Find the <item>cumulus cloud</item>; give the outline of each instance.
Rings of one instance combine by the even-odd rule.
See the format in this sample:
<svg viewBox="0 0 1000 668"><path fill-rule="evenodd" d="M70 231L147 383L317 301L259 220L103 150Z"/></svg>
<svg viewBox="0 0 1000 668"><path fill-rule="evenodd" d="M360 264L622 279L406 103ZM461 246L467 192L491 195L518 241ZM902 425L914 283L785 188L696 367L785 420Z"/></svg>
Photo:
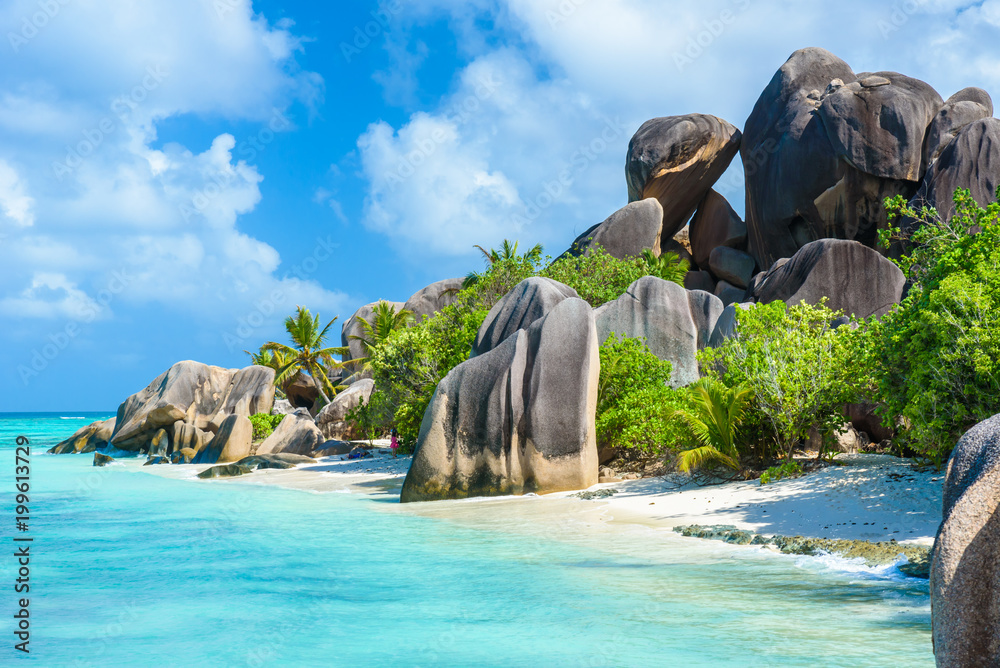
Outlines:
<svg viewBox="0 0 1000 668"><path fill-rule="evenodd" d="M0 209L7 220L20 227L27 227L34 224L34 200L27 194L25 185L21 180L17 172L6 161L0 160Z"/></svg>

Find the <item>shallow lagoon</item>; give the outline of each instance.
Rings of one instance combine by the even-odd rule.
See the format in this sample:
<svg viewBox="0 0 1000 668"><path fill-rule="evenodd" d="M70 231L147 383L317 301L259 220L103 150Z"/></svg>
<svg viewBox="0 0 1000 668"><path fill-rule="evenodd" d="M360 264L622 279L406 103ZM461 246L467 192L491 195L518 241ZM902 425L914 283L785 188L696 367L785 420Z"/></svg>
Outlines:
<svg viewBox="0 0 1000 668"><path fill-rule="evenodd" d="M395 488L373 484L368 492L320 494L239 483L168 480L127 466L93 469L90 456L43 456L44 449L100 415L64 421L63 416L0 416L0 442L6 467L12 472L14 434L32 437L32 652L28 661L47 666L488 665L619 666L721 665L932 666L927 582L903 578L891 569L865 569L836 560L781 556L606 520L598 502L530 498L398 505ZM4 557L4 574L13 574L12 558ZM13 653L11 641L4 646L5 663ZM4 485L5 506L13 499Z"/></svg>

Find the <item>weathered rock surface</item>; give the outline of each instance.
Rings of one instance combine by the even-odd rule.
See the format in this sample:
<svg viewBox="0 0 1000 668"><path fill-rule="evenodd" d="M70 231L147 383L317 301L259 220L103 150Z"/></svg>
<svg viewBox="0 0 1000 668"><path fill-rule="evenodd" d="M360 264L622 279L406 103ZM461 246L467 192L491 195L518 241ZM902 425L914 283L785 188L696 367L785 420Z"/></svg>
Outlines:
<svg viewBox="0 0 1000 668"><path fill-rule="evenodd" d="M995 201L995 191L1000 182L1000 119L991 117L973 122L960 131L955 139L946 145L938 159L929 169L919 190L910 202L916 207L925 206L936 208L941 217L948 218L954 213L953 195L957 188L969 189L973 197L980 205L985 206ZM911 224L905 228L912 231Z"/></svg>
<svg viewBox="0 0 1000 668"><path fill-rule="evenodd" d="M663 210L658 200L654 198L647 198L630 203L610 216L604 221L592 227L578 237L567 252L572 255L583 255L592 245L601 245L611 256L621 259L630 256L640 256L644 249L650 249L658 257L661 252L661 231L663 223Z"/></svg>
<svg viewBox="0 0 1000 668"><path fill-rule="evenodd" d="M169 459L165 456L161 455L150 455L147 459L143 466L159 465L167 465L171 463Z"/></svg>
<svg viewBox="0 0 1000 668"><path fill-rule="evenodd" d="M725 341L735 336L737 328L737 310L746 310L754 307L755 303L750 302L727 304L719 317L711 334L708 346L713 348L721 346Z"/></svg>
<svg viewBox="0 0 1000 668"><path fill-rule="evenodd" d="M172 436L170 440L170 454L185 449L190 449L197 452L203 449L213 438L213 434L207 431L203 431L192 425L181 422L174 422Z"/></svg>
<svg viewBox="0 0 1000 668"><path fill-rule="evenodd" d="M700 270L698 271L690 271L685 275L684 282L684 287L689 290L699 290L711 293L715 293L716 281L708 271Z"/></svg>
<svg viewBox="0 0 1000 668"><path fill-rule="evenodd" d="M103 421L97 421L79 429L72 436L52 447L47 453L56 454L89 453L107 446L115 427L116 417Z"/></svg>
<svg viewBox="0 0 1000 668"><path fill-rule="evenodd" d="M182 448L182 449L171 454L170 461L173 464L185 464L192 463L194 459L197 455L197 451L191 448Z"/></svg>
<svg viewBox="0 0 1000 668"><path fill-rule="evenodd" d="M924 156L924 136L944 103L928 84L891 71L856 75L845 62L821 48L797 50L778 71L763 93L746 123L741 151L746 177L746 216L750 252L762 268L779 258L789 257L809 242L824 238L854 239L874 247L879 229L887 224L883 198L902 194L907 200L914 195L927 168Z"/></svg>
<svg viewBox="0 0 1000 668"><path fill-rule="evenodd" d="M315 420L325 438L335 440L351 440L357 436L355 426L347 422L347 415L363 402L368 402L374 390L374 381L370 379L363 379L354 383L337 395L319 414Z"/></svg>
<svg viewBox="0 0 1000 668"><path fill-rule="evenodd" d="M724 307L744 301L747 293L745 288L736 286L724 280L720 280L717 284L715 289L714 294L720 301Z"/></svg>
<svg viewBox="0 0 1000 668"><path fill-rule="evenodd" d="M161 428L167 431L167 454L173 447L169 442L175 423L182 422L199 430L208 431L228 414L270 412L272 407L274 370L263 367L251 367L241 370L220 368L191 361L177 362L143 390L129 397L119 408L114 431L110 441L111 445L122 450L136 451L149 448L153 437Z"/></svg>
<svg viewBox="0 0 1000 668"><path fill-rule="evenodd" d="M630 203L654 196L663 207L663 222L660 239L668 239L674 236L691 217L699 203L726 169L740 148L741 134L733 125L714 116L699 114L658 118L645 122L631 139L626 160L626 177Z"/></svg>
<svg viewBox="0 0 1000 668"><path fill-rule="evenodd" d="M598 471L595 420L599 367L598 344L592 308L580 299L568 297L527 328L515 330L495 348L457 366L441 381L424 417L414 457L400 496L402 502L580 489L596 484Z"/></svg>
<svg viewBox="0 0 1000 668"><path fill-rule="evenodd" d="M552 279L539 277L531 277L521 282L493 306L480 328L472 347L472 356L481 355L496 348L517 331L526 328L550 312L564 300L579 297L575 290Z"/></svg>
<svg viewBox="0 0 1000 668"><path fill-rule="evenodd" d="M211 441L194 458L193 463L202 464L228 463L237 461L249 455L253 438L253 426L248 417L236 413L227 417L220 426L218 432Z"/></svg>
<svg viewBox="0 0 1000 668"><path fill-rule="evenodd" d="M99 452L95 452L94 455L93 466L98 467L102 467L107 465L115 461L112 457Z"/></svg>
<svg viewBox="0 0 1000 668"><path fill-rule="evenodd" d="M362 342L351 337L363 335L361 320L370 321L375 307L379 302L377 301L360 307L342 326L342 346L349 349L347 360L359 360L366 357ZM362 371L363 363L347 365L344 369L345 377L354 375L353 380L371 377L370 372ZM396 312L406 305L401 302L388 302Z"/></svg>
<svg viewBox="0 0 1000 668"><path fill-rule="evenodd" d="M292 408L291 413L298 409L312 410L320 396L319 392L311 376L300 372L289 382L287 382L284 388L288 402Z"/></svg>
<svg viewBox="0 0 1000 668"><path fill-rule="evenodd" d="M150 457L165 457L169 454L170 446L169 436L166 430L161 428L155 432L149 446L148 453Z"/></svg>
<svg viewBox="0 0 1000 668"><path fill-rule="evenodd" d="M724 309L722 303L712 295L699 291L688 291L676 284L649 275L633 283L619 299L595 309L596 329L601 344L613 333L632 338L644 338L652 353L661 359L672 362L672 385L679 386L690 384L699 378L698 364L695 355L699 349L707 346L716 322Z"/></svg>
<svg viewBox="0 0 1000 668"><path fill-rule="evenodd" d="M222 465L214 466L198 474L197 477L201 479L206 479L236 477L253 472L249 467L234 463Z"/></svg>
<svg viewBox="0 0 1000 668"><path fill-rule="evenodd" d="M950 459L944 486L943 519L934 544L931 573L932 629L937 665L945 667L1000 666L1000 509L1000 415L996 415L974 427L960 439Z"/></svg>
<svg viewBox="0 0 1000 668"><path fill-rule="evenodd" d="M462 288L463 278L454 278L436 282L424 288L413 295L404 303L403 308L412 313L414 318L414 322L418 322L435 314L443 308L455 302L458 291Z"/></svg>
<svg viewBox="0 0 1000 668"><path fill-rule="evenodd" d="M829 308L862 318L882 316L901 299L905 278L900 269L876 251L855 241L824 239L806 245L788 261L769 271L761 281L755 284L749 296L757 302L766 303L778 300L794 305L802 301L814 305L827 296Z"/></svg>
<svg viewBox="0 0 1000 668"><path fill-rule="evenodd" d="M313 420L296 415L289 415L284 417L272 433L258 447L256 454L260 455L276 453L288 453L309 456L315 451L321 449L326 440Z"/></svg>
<svg viewBox="0 0 1000 668"><path fill-rule="evenodd" d="M747 226L725 198L713 189L708 192L701 202L691 222L689 234L693 260L700 269L707 269L711 252L719 246L742 249L747 245Z"/></svg>
<svg viewBox="0 0 1000 668"><path fill-rule="evenodd" d="M718 279L725 281L738 288L745 289L748 285L753 275L756 263L753 257L742 251L724 246L719 246L712 250L709 261L709 266L712 272Z"/></svg>
<svg viewBox="0 0 1000 668"><path fill-rule="evenodd" d="M271 412L274 415L283 415L295 413L296 407L292 405L290 401L286 399L276 399Z"/></svg>
<svg viewBox="0 0 1000 668"><path fill-rule="evenodd" d="M965 127L978 120L993 117L993 106L992 99L986 91L979 88L970 87L953 94L938 112L928 129L924 149L924 164L929 167L940 155L944 149Z"/></svg>

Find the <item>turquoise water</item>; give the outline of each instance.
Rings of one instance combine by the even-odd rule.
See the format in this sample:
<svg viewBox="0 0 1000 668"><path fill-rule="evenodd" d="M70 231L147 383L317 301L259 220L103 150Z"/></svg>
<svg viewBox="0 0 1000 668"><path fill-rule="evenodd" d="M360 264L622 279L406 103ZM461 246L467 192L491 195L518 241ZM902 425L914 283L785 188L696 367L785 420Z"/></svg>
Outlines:
<svg viewBox="0 0 1000 668"><path fill-rule="evenodd" d="M52 416L0 416L0 477L4 547L0 580L4 666L18 660L45 666L720 666L931 666L927 583L815 559L778 556L635 526L593 521L600 503L533 498L406 505L395 503L399 491L372 488L372 494L314 493L242 484L171 480L125 466L94 469L89 455L46 456L43 450L101 414L74 421ZM32 633L30 657L14 652L11 619L14 610L12 545L14 436L32 437Z"/></svg>

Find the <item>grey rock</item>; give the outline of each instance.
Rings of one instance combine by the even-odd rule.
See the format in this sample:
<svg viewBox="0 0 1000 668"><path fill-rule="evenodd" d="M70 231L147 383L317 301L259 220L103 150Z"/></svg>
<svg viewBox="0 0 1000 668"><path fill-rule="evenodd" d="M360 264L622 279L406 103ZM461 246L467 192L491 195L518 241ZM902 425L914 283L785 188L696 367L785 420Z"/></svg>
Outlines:
<svg viewBox="0 0 1000 668"><path fill-rule="evenodd" d="M713 274L718 278L742 289L747 287L753 275L756 263L753 257L742 251L724 246L719 246L712 250L709 261L709 266Z"/></svg>
<svg viewBox="0 0 1000 668"><path fill-rule="evenodd" d="M746 297L746 289L732 284L725 280L720 280L717 285L714 294L720 300L724 307L744 301Z"/></svg>
<svg viewBox="0 0 1000 668"><path fill-rule="evenodd" d="M110 440L116 421L116 417L103 421L97 421L79 429L72 436L52 447L47 453L54 454L69 454L90 452L105 448Z"/></svg>
<svg viewBox="0 0 1000 668"><path fill-rule="evenodd" d="M313 420L295 415L288 415L283 418L272 434L265 439L257 449L256 454L260 455L276 453L288 453L309 456L315 451L321 448L326 439L325 439Z"/></svg>
<svg viewBox="0 0 1000 668"><path fill-rule="evenodd" d="M936 160L947 145L966 127L976 121L993 116L993 101L987 92L979 88L966 88L951 96L940 109L928 128L924 148L924 164L929 167Z"/></svg>
<svg viewBox="0 0 1000 668"><path fill-rule="evenodd" d="M179 421L174 423L170 443L169 453L171 454L184 449L191 449L197 452L202 450L214 437L211 432L203 431L191 425Z"/></svg>
<svg viewBox="0 0 1000 668"><path fill-rule="evenodd" d="M193 463L200 464L230 463L235 462L249 455L251 450L253 435L253 426L248 417L236 413L227 417L222 423L215 437L194 458Z"/></svg>
<svg viewBox="0 0 1000 668"><path fill-rule="evenodd" d="M1000 182L1000 120L992 117L973 122L960 131L955 139L943 149L937 161L931 166L919 190L910 202L915 208L926 206L936 208L939 214L946 219L954 214L953 194L957 188L969 189L974 199L983 207L995 201L995 191ZM913 231L913 220L903 225L905 231Z"/></svg>
<svg viewBox="0 0 1000 668"><path fill-rule="evenodd" d="M934 649L938 667L1000 666L1000 562L997 558L1000 533L1000 415L996 415L972 428L960 439L951 456L944 485L943 520L936 537L932 555L930 582Z"/></svg>
<svg viewBox="0 0 1000 668"><path fill-rule="evenodd" d="M95 452L94 455L93 466L98 467L102 467L107 465L115 461L112 457L105 454L99 452Z"/></svg>
<svg viewBox="0 0 1000 668"><path fill-rule="evenodd" d="M235 463L214 466L199 473L197 477L201 479L206 479L236 477L248 474L252 472L251 468Z"/></svg>
<svg viewBox="0 0 1000 668"><path fill-rule="evenodd" d="M285 415L294 413L296 409L287 399L276 399L271 412L274 415Z"/></svg>
<svg viewBox="0 0 1000 668"><path fill-rule="evenodd" d="M342 326L342 346L349 349L347 360L363 360L366 356L361 342L351 337L364 335L360 324L362 320L369 321L378 302L378 301L360 307ZM363 364L359 362L345 366L344 372L355 380L371 377L370 372L363 371ZM401 302L388 302L397 311L406 305Z"/></svg>
<svg viewBox="0 0 1000 668"><path fill-rule="evenodd" d="M331 440L325 442L320 450L316 451L312 456L319 458L331 456L344 455L349 454L354 447L353 443L343 441Z"/></svg>
<svg viewBox="0 0 1000 668"><path fill-rule="evenodd" d="M173 434L175 422L181 421L203 431L209 430L228 414L239 411L270 412L273 400L274 370L263 367L251 367L241 370L220 368L191 361L177 362L143 390L129 397L119 408L111 444L118 449L133 451L148 448L152 437L160 429L168 429Z"/></svg>
<svg viewBox="0 0 1000 668"><path fill-rule="evenodd" d="M621 259L631 256L641 256L644 249L650 249L658 256L661 252L661 231L663 223L663 210L658 200L653 197L632 202L614 213L604 221L592 227L578 237L567 252L571 255L583 255L592 245L601 245L611 256Z"/></svg>
<svg viewBox="0 0 1000 668"><path fill-rule="evenodd" d="M287 453L274 453L276 454L257 455L245 457L236 462L237 466L245 467L251 470L268 469L291 469L296 467L301 464L312 463L316 463L316 460L310 457L295 455Z"/></svg>
<svg viewBox="0 0 1000 668"><path fill-rule="evenodd" d="M714 293L716 282L711 273L703 270L697 271L690 271L685 275L684 282L684 287L689 290L699 290L711 293Z"/></svg>
<svg viewBox="0 0 1000 668"><path fill-rule="evenodd" d="M699 205L690 225L690 238L693 260L698 267L703 269L708 267L711 252L719 246L741 249L745 248L747 241L747 226L725 198L714 190L710 190Z"/></svg>
<svg viewBox="0 0 1000 668"><path fill-rule="evenodd" d="M828 298L828 307L859 318L881 317L900 301L906 278L897 266L874 250L855 241L824 239L805 246L788 261L769 271L749 295L753 300L764 303L780 300L793 306L803 301L815 305L824 297Z"/></svg>
<svg viewBox="0 0 1000 668"><path fill-rule="evenodd" d="M722 313L716 322L716 325L712 332L709 342L709 347L715 348L721 346L725 341L734 337L737 330L737 309L747 310L753 308L754 304L745 302L743 303L733 303L726 305Z"/></svg>
<svg viewBox="0 0 1000 668"><path fill-rule="evenodd" d="M618 300L608 303L595 310L596 326L599 340L602 344L612 333L632 338L644 338L651 352L659 358L672 362L671 384L676 387L689 384L699 379L698 364L695 356L698 350L706 345L722 311L722 304L710 294L699 291L690 292L674 283L650 276L635 281Z"/></svg>
<svg viewBox="0 0 1000 668"><path fill-rule="evenodd" d="M437 313L443 308L455 302L458 292L462 289L463 278L454 278L436 282L422 289L413 295L404 303L403 308L413 314L414 322L418 322Z"/></svg>
<svg viewBox="0 0 1000 668"><path fill-rule="evenodd" d="M440 382L423 419L414 458L401 492L401 502L555 491L586 488L597 482L598 460L594 425L599 371L598 345L592 309L583 299L571 298L563 300L541 319L507 337L498 347L458 365Z"/></svg>
<svg viewBox="0 0 1000 668"><path fill-rule="evenodd" d="M480 328L472 347L472 356L480 355L494 349L519 330L524 329L550 312L563 301L570 298L580 298L575 290L552 279L539 277L531 277L521 282L493 306Z"/></svg>
<svg viewBox="0 0 1000 668"><path fill-rule="evenodd" d="M347 415L363 402L368 402L374 390L374 381L370 379L362 379L352 384L346 389L342 391L317 415L316 422L325 438L337 440L350 440L357 436L355 427L347 422Z"/></svg>
<svg viewBox="0 0 1000 668"><path fill-rule="evenodd" d="M626 160L626 173L629 201L633 202L652 197L658 199L664 210L661 240L671 238L686 224L705 195L727 168L740 148L741 132L729 123L714 116L699 114L658 118L645 122L631 139Z"/></svg>

